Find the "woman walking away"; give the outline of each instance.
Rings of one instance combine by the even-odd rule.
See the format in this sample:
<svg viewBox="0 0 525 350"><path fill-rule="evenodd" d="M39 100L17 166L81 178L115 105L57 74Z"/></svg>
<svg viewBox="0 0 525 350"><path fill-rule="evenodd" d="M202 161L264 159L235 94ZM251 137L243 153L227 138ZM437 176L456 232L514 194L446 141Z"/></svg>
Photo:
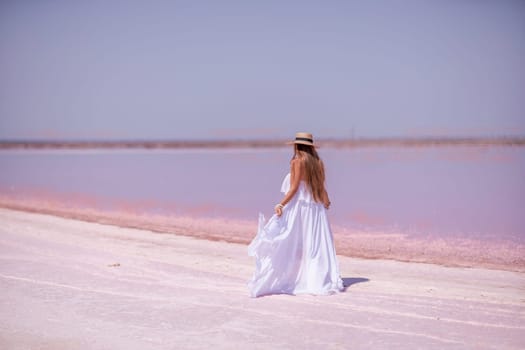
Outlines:
<svg viewBox="0 0 525 350"><path fill-rule="evenodd" d="M259 214L259 228L256 236L248 247L248 254L256 258L256 268L253 276L248 285L252 297L273 294L329 294L344 290L341 279L331 230L326 211L331 206L325 187L325 177L324 166L314 146L312 134L306 133L297 133L293 142L294 154L290 164L290 172L283 181L281 188L284 198L274 207L275 213L266 224L263 214Z"/></svg>

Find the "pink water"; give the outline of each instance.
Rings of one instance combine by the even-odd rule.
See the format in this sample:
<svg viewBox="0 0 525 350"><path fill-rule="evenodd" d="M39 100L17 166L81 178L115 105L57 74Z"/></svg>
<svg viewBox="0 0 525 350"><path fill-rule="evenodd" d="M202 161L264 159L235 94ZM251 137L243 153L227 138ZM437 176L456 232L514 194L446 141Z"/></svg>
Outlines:
<svg viewBox="0 0 525 350"><path fill-rule="evenodd" d="M327 185L332 203L330 217L342 251L373 257L389 257L388 252L398 258L413 259L432 241L435 249L426 251L424 261L447 262L442 259L454 259L457 254L446 250L457 250L460 241L463 246L464 261L476 261L482 256L512 253L514 257L505 264L520 264L525 243L525 147L484 146L443 147L329 148L319 150L327 168ZM282 197L279 191L281 180L287 172L291 151L286 149L159 150L63 150L31 151L17 150L0 152L0 192L4 204L15 201L49 209L54 207L111 217L117 211L121 223L135 220L163 222L164 227L171 225L194 227L207 220L218 230L202 225L201 229L228 241L228 224L246 228L231 232L234 241L247 241L252 234L250 223L255 227L258 211L270 215L274 204ZM369 253L357 253L355 247L361 247ZM376 246L362 240L377 241ZM490 250L482 254L474 250Z"/></svg>

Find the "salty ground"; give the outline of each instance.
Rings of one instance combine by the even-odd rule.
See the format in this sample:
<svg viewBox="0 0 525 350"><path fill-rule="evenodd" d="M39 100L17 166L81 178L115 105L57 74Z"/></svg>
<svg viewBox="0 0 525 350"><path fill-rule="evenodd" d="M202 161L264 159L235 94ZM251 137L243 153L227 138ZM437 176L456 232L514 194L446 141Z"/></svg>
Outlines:
<svg viewBox="0 0 525 350"><path fill-rule="evenodd" d="M525 273L492 269L448 267L429 264L354 258L339 256L341 274L347 287L345 292L329 296L298 296L278 295L250 299L246 286L255 265L244 244L229 243L81 221L0 208L0 349L7 349L267 349L525 349Z"/></svg>

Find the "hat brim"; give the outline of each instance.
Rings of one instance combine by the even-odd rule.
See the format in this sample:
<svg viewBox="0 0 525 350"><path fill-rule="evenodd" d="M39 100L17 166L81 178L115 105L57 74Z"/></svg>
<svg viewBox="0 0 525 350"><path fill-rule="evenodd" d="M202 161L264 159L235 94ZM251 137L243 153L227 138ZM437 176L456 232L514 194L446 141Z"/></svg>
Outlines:
<svg viewBox="0 0 525 350"><path fill-rule="evenodd" d="M312 143L307 141L296 140L292 140L294 141L290 141L286 143L287 145L300 144L306 145L314 147L316 147L317 146Z"/></svg>

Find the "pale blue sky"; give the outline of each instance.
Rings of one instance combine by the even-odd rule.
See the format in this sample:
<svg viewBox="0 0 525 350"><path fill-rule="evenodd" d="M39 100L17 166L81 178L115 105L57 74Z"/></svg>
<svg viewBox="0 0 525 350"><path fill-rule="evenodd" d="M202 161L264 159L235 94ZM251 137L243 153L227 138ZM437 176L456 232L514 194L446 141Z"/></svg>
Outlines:
<svg viewBox="0 0 525 350"><path fill-rule="evenodd" d="M311 131L318 137L439 136L465 136L525 135L525 1L484 0L263 1L144 1L2 0L0 4L0 139L181 139L289 137L297 131Z"/></svg>

